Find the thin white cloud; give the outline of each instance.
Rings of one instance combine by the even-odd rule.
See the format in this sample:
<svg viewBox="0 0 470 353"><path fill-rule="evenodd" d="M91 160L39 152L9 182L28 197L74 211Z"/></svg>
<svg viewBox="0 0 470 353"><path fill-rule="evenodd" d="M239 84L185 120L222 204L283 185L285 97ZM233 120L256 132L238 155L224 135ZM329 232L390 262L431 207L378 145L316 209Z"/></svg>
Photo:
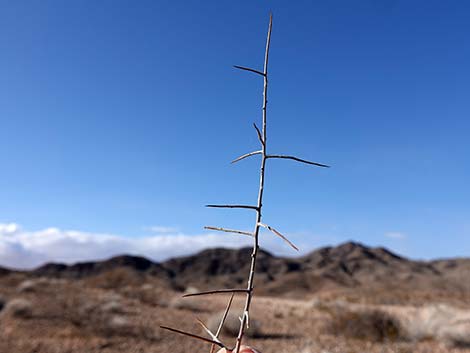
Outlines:
<svg viewBox="0 0 470 353"><path fill-rule="evenodd" d="M404 239L406 238L406 234L401 232L388 232L384 234L386 235L385 236L389 238L396 239Z"/></svg>
<svg viewBox="0 0 470 353"><path fill-rule="evenodd" d="M128 254L144 256L156 261L161 261L172 257L188 255L207 248L215 247L238 248L244 246L250 246L252 241L249 237L216 233L210 233L191 235L179 233L167 234L155 234L139 237L133 237L111 234L94 233L53 228L31 231L22 229L18 224L10 223L8 224L0 224L0 266L23 269L36 267L47 262L75 263L80 261L99 260L122 254ZM263 235L261 240L263 247L277 254L288 255L296 255L277 238ZM157 227L161 231L163 228Z"/></svg>
<svg viewBox="0 0 470 353"><path fill-rule="evenodd" d="M13 234L19 231L20 228L18 224L14 223L1 224L0 222L0 234Z"/></svg>
<svg viewBox="0 0 470 353"><path fill-rule="evenodd" d="M152 226L148 227L144 227L144 230L149 232L163 234L173 234L178 233L179 229L175 227L159 226Z"/></svg>

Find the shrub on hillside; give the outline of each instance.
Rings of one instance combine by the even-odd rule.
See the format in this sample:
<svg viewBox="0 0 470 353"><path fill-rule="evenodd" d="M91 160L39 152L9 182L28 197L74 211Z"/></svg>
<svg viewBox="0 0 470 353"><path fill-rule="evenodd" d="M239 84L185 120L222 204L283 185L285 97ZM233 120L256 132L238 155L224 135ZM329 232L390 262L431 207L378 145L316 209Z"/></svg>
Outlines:
<svg viewBox="0 0 470 353"><path fill-rule="evenodd" d="M102 304L100 308L103 313L107 313L120 314L125 313L125 309L123 304L119 300L113 299L110 300Z"/></svg>
<svg viewBox="0 0 470 353"><path fill-rule="evenodd" d="M19 284L16 289L18 293L28 293L33 292L36 290L37 286L36 282L32 280L25 280Z"/></svg>
<svg viewBox="0 0 470 353"><path fill-rule="evenodd" d="M402 339L405 335L401 323L393 316L385 312L378 310L359 310L355 311L338 311L332 316L326 326L328 332L334 335L341 335L352 338L377 342L388 342Z"/></svg>
<svg viewBox="0 0 470 353"><path fill-rule="evenodd" d="M127 268L117 268L115 269L109 270L93 276L87 279L86 283L91 286L100 288L120 290L129 286L133 288L140 286L143 280L142 275L138 273Z"/></svg>
<svg viewBox="0 0 470 353"><path fill-rule="evenodd" d="M467 323L457 324L451 326L443 327L440 333L440 337L443 342L449 346L460 348L470 348L470 330L468 322Z"/></svg>
<svg viewBox="0 0 470 353"><path fill-rule="evenodd" d="M32 317L33 311L33 306L31 302L25 299L17 298L18 299L13 299L6 304L5 308L3 313L12 317L24 319L28 319Z"/></svg>
<svg viewBox="0 0 470 353"><path fill-rule="evenodd" d="M420 340L433 339L443 342L450 346L461 347L470 347L470 311L456 308L443 304L431 305L419 308L415 315L405 323L409 338L416 341Z"/></svg>
<svg viewBox="0 0 470 353"><path fill-rule="evenodd" d="M150 283L146 283L138 287L133 287L131 290L121 291L125 297L130 298L137 300L142 303L152 306L167 307L170 305L169 301L168 296L163 289L163 286L156 284Z"/></svg>
<svg viewBox="0 0 470 353"><path fill-rule="evenodd" d="M106 296L100 301L95 301L83 296L80 297L74 296L68 299L64 305L61 314L64 319L80 329L80 331L107 337L111 336L132 337L150 340L155 340L159 338L154 331L153 327L143 325L134 322L126 315L129 311L122 299L119 295L111 294Z"/></svg>

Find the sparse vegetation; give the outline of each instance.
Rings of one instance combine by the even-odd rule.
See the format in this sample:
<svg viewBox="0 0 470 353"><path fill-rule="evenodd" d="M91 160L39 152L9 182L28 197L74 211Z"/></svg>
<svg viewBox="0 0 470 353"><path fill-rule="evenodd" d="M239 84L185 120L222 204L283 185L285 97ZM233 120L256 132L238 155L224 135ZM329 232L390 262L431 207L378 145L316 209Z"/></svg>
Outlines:
<svg viewBox="0 0 470 353"><path fill-rule="evenodd" d="M331 316L330 320L327 324L327 332L334 335L342 335L351 338L376 342L392 342L405 338L405 333L402 328L401 324L397 318L383 311L377 310L367 310L345 311L337 311Z"/></svg>
<svg viewBox="0 0 470 353"><path fill-rule="evenodd" d="M150 322L168 322L181 325L183 329L203 335L204 331L188 318L199 317L212 329L219 323L226 299L222 295L197 299L197 307L204 310L180 309L152 304L158 301L181 297L182 293L177 293L155 282L141 283L137 286L123 285L129 289L109 289L89 285L88 280L65 279L51 285L42 285L32 292L26 292L19 296L16 289L26 278L20 273L16 282L9 278L0 279L0 295L8 300L25 299L32 304L33 313L27 320L7 313L6 306L0 313L0 351L15 353L32 352L38 345L46 352L64 352L77 353L99 351L112 353L121 352L177 352L204 351L205 344L182 339L177 336L160 332ZM308 300L258 296L250 318L251 329L246 333L247 340L262 352L280 352L293 353L292 346L310 353L385 353L429 353L433 352L450 353L463 353L468 347L470 314L464 301L458 306L441 305L413 306L404 301L394 305L383 306L350 302L344 299L349 290L342 292L320 292L312 299ZM401 325L400 338L394 341L388 336L375 333L373 338L355 333L343 334L338 327L334 332L324 330L333 319L343 312L354 312L373 311L378 309L395 318ZM241 314L242 298L234 298L233 313L228 319L220 338L230 340L237 334L237 314ZM365 320L348 317L354 325ZM188 304L193 298L180 299ZM142 292L148 298L141 301ZM384 331L382 323L378 331ZM371 324L365 324L367 331ZM12 283L10 288L4 283Z"/></svg>
<svg viewBox="0 0 470 353"><path fill-rule="evenodd" d="M431 339L443 342L450 346L470 348L470 311L460 309L443 304L425 306L418 309L405 321L407 333L410 339L414 341L427 340Z"/></svg>
<svg viewBox="0 0 470 353"><path fill-rule="evenodd" d="M125 312L123 304L119 301L117 300L111 300L107 302L102 304L101 309L104 313L122 314L123 313Z"/></svg>
<svg viewBox="0 0 470 353"><path fill-rule="evenodd" d="M119 290L127 286L138 287L142 282L142 276L138 273L127 268L117 268L96 275L88 279L87 282L91 286L100 288L109 289Z"/></svg>
<svg viewBox="0 0 470 353"><path fill-rule="evenodd" d="M122 301L121 297L115 293L110 293L99 300L93 299L81 295L77 295L66 298L62 305L61 318L76 327L82 332L106 337L111 336L126 336L153 340L157 338L152 328L145 325L137 325L127 318L129 310Z"/></svg>
<svg viewBox="0 0 470 353"><path fill-rule="evenodd" d="M18 293L23 293L34 292L36 289L37 285L35 281L33 280L25 280L18 285L17 290Z"/></svg>
<svg viewBox="0 0 470 353"><path fill-rule="evenodd" d="M8 315L12 317L23 319L30 319L33 315L33 304L28 300L21 298L16 298L7 302L7 303L3 312L4 315Z"/></svg>

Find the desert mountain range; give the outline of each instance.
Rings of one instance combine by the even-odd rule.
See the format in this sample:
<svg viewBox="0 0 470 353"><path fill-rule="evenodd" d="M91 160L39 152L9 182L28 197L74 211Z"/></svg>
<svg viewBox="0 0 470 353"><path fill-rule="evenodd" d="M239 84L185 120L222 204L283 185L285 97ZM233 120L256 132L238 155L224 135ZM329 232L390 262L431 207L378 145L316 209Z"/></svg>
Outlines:
<svg viewBox="0 0 470 353"><path fill-rule="evenodd" d="M275 256L264 250L260 250L257 265L256 288L261 294L281 296L302 296L306 294L338 289L385 290L399 288L403 290L410 289L425 292L429 290L458 293L468 293L470 289L470 258L449 259L430 261L415 261L395 254L384 248L373 248L354 242L348 242L337 246L320 248L300 258L287 258ZM202 251L194 255L176 258L159 263L137 256L121 255L102 261L84 262L71 265L50 263L25 273L35 277L45 277L79 279L100 275L107 272L125 269L139 276L157 277L165 285L177 290L193 287L201 290L223 288L244 288L249 266L251 248L233 249L214 248ZM7 274L13 270L0 268L0 276Z"/></svg>

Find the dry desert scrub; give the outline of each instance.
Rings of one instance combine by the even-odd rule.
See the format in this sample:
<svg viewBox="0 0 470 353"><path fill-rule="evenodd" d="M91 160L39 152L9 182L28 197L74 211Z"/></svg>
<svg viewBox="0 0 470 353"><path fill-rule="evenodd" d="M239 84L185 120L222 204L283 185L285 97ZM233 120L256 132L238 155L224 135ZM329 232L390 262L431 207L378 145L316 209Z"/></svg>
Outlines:
<svg viewBox="0 0 470 353"><path fill-rule="evenodd" d="M398 319L392 315L380 310L367 310L349 311L338 311L332 315L330 321L326 326L327 332L336 335L342 335L351 338L364 340L374 342L392 342L405 338L405 333Z"/></svg>
<svg viewBox="0 0 470 353"><path fill-rule="evenodd" d="M17 290L18 293L30 293L34 292L37 288L37 285L35 281L33 280L25 280L18 285Z"/></svg>
<svg viewBox="0 0 470 353"><path fill-rule="evenodd" d="M445 304L436 304L422 307L412 311L408 317L403 321L410 339L416 341L431 339L443 342L450 346L470 348L470 310L459 309Z"/></svg>
<svg viewBox="0 0 470 353"><path fill-rule="evenodd" d="M366 306L338 301L326 302L319 300L311 301L311 306L316 310L326 313L329 319L325 326L326 332L335 336L339 335L350 338L373 342L395 342L399 341L414 342L432 341L444 343L447 347L464 348L470 348L470 310L461 309L444 304L436 304L419 307L393 306Z"/></svg>
<svg viewBox="0 0 470 353"><path fill-rule="evenodd" d="M20 298L16 298L9 301L6 305L2 313L4 315L10 316L15 318L26 319L30 319L33 315L33 304L28 300Z"/></svg>
<svg viewBox="0 0 470 353"><path fill-rule="evenodd" d="M126 287L130 286L134 288L138 287L144 280L144 276L137 272L131 270L127 268L116 268L96 275L88 279L87 280L87 284L93 287L107 289L112 289L118 291Z"/></svg>

